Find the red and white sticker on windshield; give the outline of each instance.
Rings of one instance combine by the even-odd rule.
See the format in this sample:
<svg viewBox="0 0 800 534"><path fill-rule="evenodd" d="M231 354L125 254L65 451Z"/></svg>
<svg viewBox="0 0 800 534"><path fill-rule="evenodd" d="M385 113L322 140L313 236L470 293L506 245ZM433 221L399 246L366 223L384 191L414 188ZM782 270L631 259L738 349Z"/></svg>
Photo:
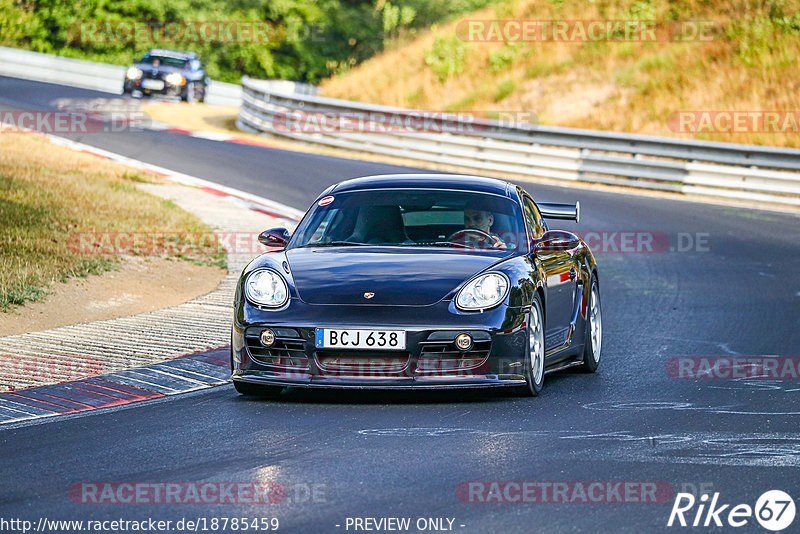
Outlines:
<svg viewBox="0 0 800 534"><path fill-rule="evenodd" d="M327 196L323 198L318 202L319 207L320 206L324 206L329 204L333 202L334 200L334 196Z"/></svg>

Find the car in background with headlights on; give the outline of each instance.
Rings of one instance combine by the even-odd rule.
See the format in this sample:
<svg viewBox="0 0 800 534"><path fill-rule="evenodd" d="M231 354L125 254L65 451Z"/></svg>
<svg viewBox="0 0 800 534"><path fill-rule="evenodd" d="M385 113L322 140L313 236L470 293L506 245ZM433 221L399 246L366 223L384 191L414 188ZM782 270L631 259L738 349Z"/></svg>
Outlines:
<svg viewBox="0 0 800 534"><path fill-rule="evenodd" d="M204 102L209 81L204 68L196 53L192 52L183 52L164 49L152 49L127 69L123 85L123 93L134 96L149 95L160 95L168 97L177 97L186 102Z"/></svg>
<svg viewBox="0 0 800 534"><path fill-rule="evenodd" d="M579 220L579 204L536 203L524 189L499 179L469 176L404 174L367 177L344 181L327 189L316 199L291 236L284 227L263 231L258 240L272 250L255 258L243 269L235 293L231 354L232 380L239 393L260 395L278 394L284 387L413 389L440 388L514 388L523 395L538 395L546 373L576 365L593 373L600 362L602 327L598 271L591 251L575 233L548 229L546 218Z"/></svg>

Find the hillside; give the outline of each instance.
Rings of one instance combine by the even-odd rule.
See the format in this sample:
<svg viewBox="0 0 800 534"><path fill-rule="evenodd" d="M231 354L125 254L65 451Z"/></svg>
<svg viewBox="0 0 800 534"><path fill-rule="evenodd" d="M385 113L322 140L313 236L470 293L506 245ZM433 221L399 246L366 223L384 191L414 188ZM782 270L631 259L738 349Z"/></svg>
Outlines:
<svg viewBox="0 0 800 534"><path fill-rule="evenodd" d="M407 45L386 45L386 51L343 74L323 81L321 88L325 96L431 110L470 111L491 116L499 112L532 111L542 124L793 147L800 146L800 5L797 0L756 2L749 1L713 2L678 0L673 2L556 0L546 1L518 0L479 10L446 25L436 26ZM675 28L674 20L700 27L707 39L674 40L656 31L656 39L605 38L600 40L581 39L581 34L568 33L568 38L543 43L540 37L516 38L505 21L502 34L513 38L497 43L486 20L569 21L574 31L574 21L656 21L656 28ZM683 129L694 133L681 133L679 118L688 118ZM470 35L470 22L483 30Z"/></svg>

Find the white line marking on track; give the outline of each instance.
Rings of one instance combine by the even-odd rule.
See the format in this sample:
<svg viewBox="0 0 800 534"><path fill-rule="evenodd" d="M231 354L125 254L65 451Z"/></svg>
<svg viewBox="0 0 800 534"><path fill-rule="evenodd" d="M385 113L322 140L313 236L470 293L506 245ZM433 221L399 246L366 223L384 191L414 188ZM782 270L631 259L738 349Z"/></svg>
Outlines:
<svg viewBox="0 0 800 534"><path fill-rule="evenodd" d="M49 140L55 144L69 148L90 153L134 168L151 171L165 176L172 180L185 185L208 188L222 193L248 201L295 221L299 221L305 213L287 205L258 196L250 193L159 166L147 163L125 156L71 140L48 134L44 134Z"/></svg>

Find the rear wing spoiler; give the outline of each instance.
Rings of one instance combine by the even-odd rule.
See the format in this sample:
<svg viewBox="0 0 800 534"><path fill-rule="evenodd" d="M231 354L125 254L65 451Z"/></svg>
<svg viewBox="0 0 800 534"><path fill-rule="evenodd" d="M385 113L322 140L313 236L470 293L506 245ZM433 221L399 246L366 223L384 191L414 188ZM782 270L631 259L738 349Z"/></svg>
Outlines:
<svg viewBox="0 0 800 534"><path fill-rule="evenodd" d="M580 204L577 200L575 204L553 203L536 203L539 209L541 214L544 218L554 219L573 220L579 223L580 213Z"/></svg>

